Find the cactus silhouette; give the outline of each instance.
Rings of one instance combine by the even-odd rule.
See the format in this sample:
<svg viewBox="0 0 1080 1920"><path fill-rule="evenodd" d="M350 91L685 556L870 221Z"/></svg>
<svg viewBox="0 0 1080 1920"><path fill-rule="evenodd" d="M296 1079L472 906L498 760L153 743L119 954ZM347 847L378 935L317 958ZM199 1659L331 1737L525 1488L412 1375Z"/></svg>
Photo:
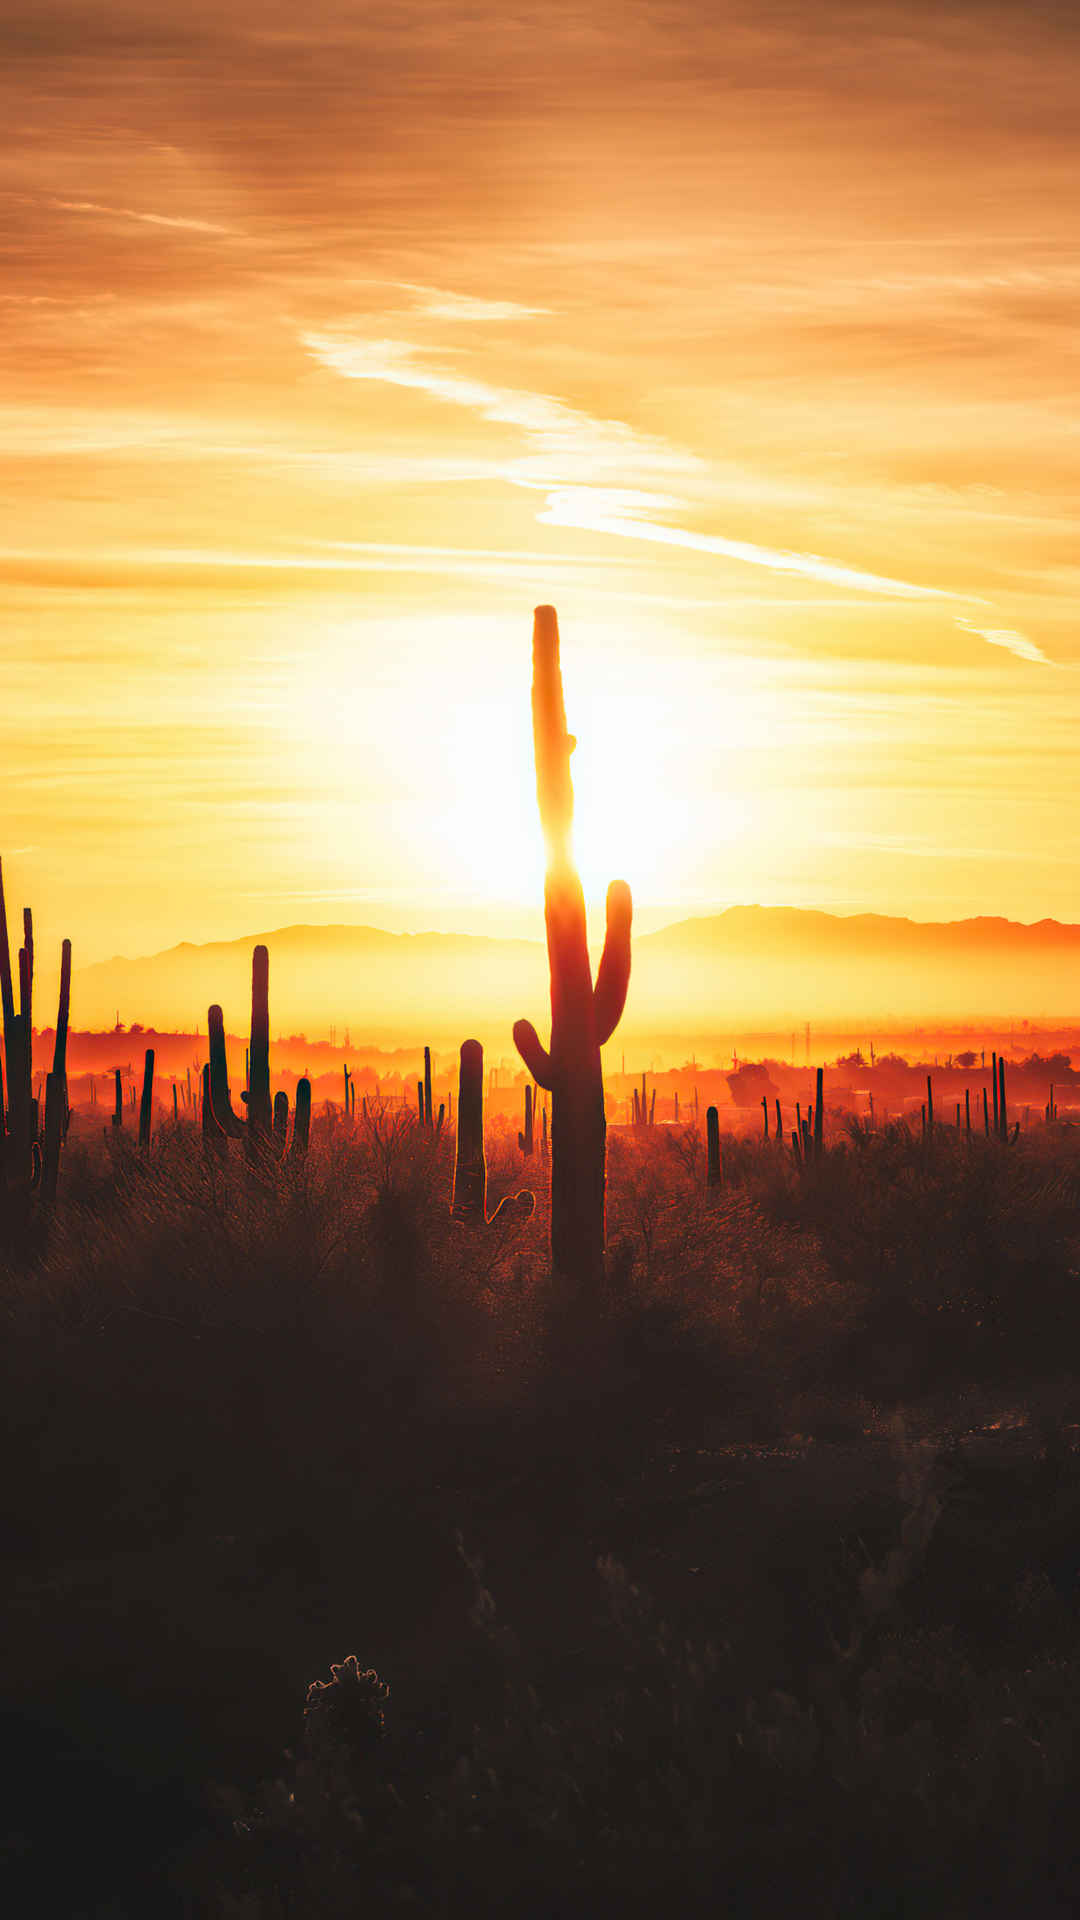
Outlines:
<svg viewBox="0 0 1080 1920"><path fill-rule="evenodd" d="M486 1214L486 1191L487 1175L483 1128L483 1049L480 1042L470 1038L461 1044L460 1055L457 1137L451 1213L454 1220L469 1227L491 1224L496 1220L528 1219L536 1202L530 1190L504 1197L490 1217Z"/></svg>
<svg viewBox="0 0 1080 1920"><path fill-rule="evenodd" d="M707 1187L722 1185L722 1165L718 1108L711 1104L706 1113L707 1137Z"/></svg>
<svg viewBox="0 0 1080 1920"><path fill-rule="evenodd" d="M550 975L551 1044L544 1048L532 1023L519 1019L513 1030L516 1047L537 1085L551 1093L551 1251L554 1270L581 1284L598 1278L604 1248L606 1128L600 1049L615 1030L624 1008L630 976L632 902L628 885L617 880L608 888L606 940L595 986L591 976L582 885L572 859L573 792L569 759L576 743L567 731L556 610L542 605L534 615L532 709L538 806L546 847L545 914Z"/></svg>
<svg viewBox="0 0 1080 1920"><path fill-rule="evenodd" d="M139 1147L145 1151L149 1151L151 1140L155 1054L154 1049L147 1049L145 1053L144 1070L140 1102L139 1125Z"/></svg>
<svg viewBox="0 0 1080 1920"><path fill-rule="evenodd" d="M524 1131L518 1133L518 1146L523 1155L527 1157L532 1156L534 1149L534 1113L532 1087L527 1083L524 1092Z"/></svg>
<svg viewBox="0 0 1080 1920"><path fill-rule="evenodd" d="M253 949L250 1042L248 1053L250 1087L240 1096L247 1107L247 1119L242 1119L233 1111L228 1083L223 1012L217 1003L208 1009L208 1028L210 1059L209 1087L215 1117L226 1137L244 1139L252 1158L269 1147L272 1135L273 1114L270 1089L269 1042L269 955L265 945L258 945Z"/></svg>
<svg viewBox="0 0 1080 1920"><path fill-rule="evenodd" d="M0 866L0 1005L2 1009L7 1086L6 1115L2 1073L0 1084L0 1215L14 1222L31 1192L40 1187L43 1200L55 1199L60 1153L68 1126L66 1063L71 971L71 942L62 943L60 984L53 1066L45 1081L44 1143L39 1139L40 1107L33 1095L32 1032L32 995L34 948L31 910L23 909L24 939L18 955L19 985L19 1012L15 1012L14 989L2 872Z"/></svg>
<svg viewBox="0 0 1080 1920"><path fill-rule="evenodd" d="M299 1158L306 1154L309 1145L312 1095L310 1080L306 1076L298 1080L295 1097L294 1129L291 1150L291 1158Z"/></svg>

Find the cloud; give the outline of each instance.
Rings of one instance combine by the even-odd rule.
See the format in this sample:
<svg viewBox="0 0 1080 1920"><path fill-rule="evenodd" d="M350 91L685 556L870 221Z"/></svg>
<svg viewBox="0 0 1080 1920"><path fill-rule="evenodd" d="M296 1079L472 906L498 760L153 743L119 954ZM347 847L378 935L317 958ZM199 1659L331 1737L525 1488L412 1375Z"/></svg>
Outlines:
<svg viewBox="0 0 1080 1920"><path fill-rule="evenodd" d="M689 503L677 497L609 484L632 474L702 479L709 469L700 458L653 436L640 434L623 422L596 418L548 395L494 385L426 362L416 344L394 339L361 339L308 332L302 336L304 347L326 366L347 378L369 380L422 392L447 403L474 411L490 423L519 428L532 443L532 454L506 465L505 477L513 483L548 492L547 505L537 517L541 522L696 550L784 574L794 574L857 591L913 599L970 598L861 570L814 554L786 551L675 526L643 515L685 510Z"/></svg>
<svg viewBox="0 0 1080 1920"><path fill-rule="evenodd" d="M625 509L632 503L649 497L630 494L624 503L610 492L595 498L592 489L566 488L550 494L547 507L538 517L543 523L563 527L577 527L709 553L786 574L794 574L859 591L913 599L946 599L969 597L851 568L814 554L785 551L641 519Z"/></svg>
<svg viewBox="0 0 1080 1920"><path fill-rule="evenodd" d="M554 488L566 481L617 480L630 471L690 476L708 471L703 460L658 438L639 433L620 421L598 419L551 396L526 390L497 386L420 360L421 347L398 339L365 339L309 332L301 335L305 348L329 369L351 379L363 379L426 393L444 402L473 411L490 423L518 428L533 442L533 456L529 462L507 467L507 476L522 484Z"/></svg>
<svg viewBox="0 0 1080 1920"><path fill-rule="evenodd" d="M553 312L550 308L524 305L510 300L485 299L424 286L416 283L401 281L393 283L405 290L422 296L415 309L427 317L466 322L498 322L545 316Z"/></svg>
<svg viewBox="0 0 1080 1920"><path fill-rule="evenodd" d="M1026 662L1041 664L1052 664L1047 655L1029 638L1017 631L1006 628L990 628L977 625L965 617L957 615L955 624L992 645L1004 648Z"/></svg>
<svg viewBox="0 0 1080 1920"><path fill-rule="evenodd" d="M58 209L80 213L89 213L108 217L128 219L161 227L221 236L234 236L234 230L221 225L194 218L171 216L105 205L88 201L72 201L53 197L48 204Z"/></svg>

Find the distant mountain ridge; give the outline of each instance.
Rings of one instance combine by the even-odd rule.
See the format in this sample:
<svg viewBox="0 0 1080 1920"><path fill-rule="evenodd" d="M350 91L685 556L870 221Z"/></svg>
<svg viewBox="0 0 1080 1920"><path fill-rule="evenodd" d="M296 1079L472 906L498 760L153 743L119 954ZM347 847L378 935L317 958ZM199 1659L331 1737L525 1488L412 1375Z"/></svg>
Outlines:
<svg viewBox="0 0 1080 1920"><path fill-rule="evenodd" d="M636 939L627 1028L650 1026L688 1032L729 1030L756 1020L986 1015L1069 1016L1080 1002L1080 925L1048 919L1029 924L986 915L952 922L925 922L874 914L840 916L812 909L747 905L677 922ZM203 1022L208 1003L220 1000L233 1027L242 1022L249 980L251 948L260 941L270 947L273 1030L320 1032L331 1022L369 1035L430 1032L432 1040L500 1030L522 1014L542 1022L547 1002L547 965L543 940L440 933L395 933L369 926L298 924L229 941L179 945L155 955L104 961L76 971L73 990L80 1022L111 1019L115 1010L148 1024Z"/></svg>

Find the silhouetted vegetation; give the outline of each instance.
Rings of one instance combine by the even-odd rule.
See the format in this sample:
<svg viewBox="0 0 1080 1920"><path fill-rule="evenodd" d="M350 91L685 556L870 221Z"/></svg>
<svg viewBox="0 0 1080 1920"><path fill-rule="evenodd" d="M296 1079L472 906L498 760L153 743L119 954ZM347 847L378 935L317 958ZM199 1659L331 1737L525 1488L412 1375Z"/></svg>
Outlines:
<svg viewBox="0 0 1080 1920"><path fill-rule="evenodd" d="M693 1125L614 1132L609 1143L609 1258L588 1296L551 1279L544 1229L550 1171L535 1153L527 1163L538 1211L470 1235L450 1215L454 1136L375 1100L353 1121L340 1106L314 1118L307 1156L218 1162L189 1121L157 1129L149 1156L76 1117L49 1239L2 1269L6 1405L16 1445L5 1496L14 1567L7 1593L8 1705L25 1753L13 1828L37 1890L57 1888L54 1911L327 1914L369 1910L595 1912L612 1900L633 1911L670 1888L684 1910L704 1909L722 1875L736 1911L1005 1912L1023 1875L1029 1912L1073 1901L1070 1809L1076 1784L1077 1293L1080 1200L1068 1134L1044 1126L1006 1147L995 1135L849 1120L808 1163L760 1134L726 1138L722 1187L708 1187L704 1138ZM526 1170L512 1125L498 1118L486 1133L487 1176L498 1200ZM42 1824L60 1779L71 1846L56 1853ZM304 1685L344 1662L301 1726Z"/></svg>

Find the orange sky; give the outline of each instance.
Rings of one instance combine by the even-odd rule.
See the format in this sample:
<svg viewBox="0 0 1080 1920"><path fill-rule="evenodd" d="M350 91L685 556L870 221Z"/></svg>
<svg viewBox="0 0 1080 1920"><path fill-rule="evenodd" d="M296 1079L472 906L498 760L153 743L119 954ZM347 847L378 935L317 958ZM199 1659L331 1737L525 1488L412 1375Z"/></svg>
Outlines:
<svg viewBox="0 0 1080 1920"><path fill-rule="evenodd" d="M642 926L744 900L949 918L980 912L1080 919L1075 843L1080 703L1077 597L1080 26L1072 4L779 5L475 4L163 0L1 0L0 567L5 633L3 853L13 907L32 899L43 944L71 934L80 962L305 920L536 931L541 880L528 707L532 604L553 599L561 614L584 875L594 897L615 872L632 881Z"/></svg>

